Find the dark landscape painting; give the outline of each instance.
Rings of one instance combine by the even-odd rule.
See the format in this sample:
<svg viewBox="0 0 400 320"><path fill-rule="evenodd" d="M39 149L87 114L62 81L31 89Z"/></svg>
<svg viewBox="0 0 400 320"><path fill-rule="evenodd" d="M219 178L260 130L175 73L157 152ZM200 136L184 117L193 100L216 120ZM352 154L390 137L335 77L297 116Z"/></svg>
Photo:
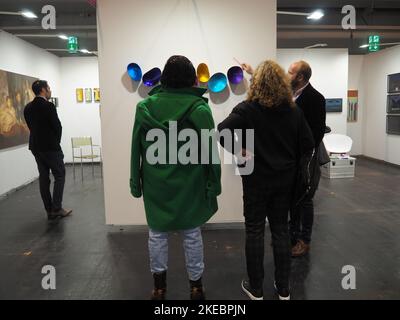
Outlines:
<svg viewBox="0 0 400 320"><path fill-rule="evenodd" d="M29 137L29 130L24 119L23 111L26 104L33 100L34 95L31 89L32 83L37 79L35 78L6 71L0 70L0 150L28 143Z"/></svg>

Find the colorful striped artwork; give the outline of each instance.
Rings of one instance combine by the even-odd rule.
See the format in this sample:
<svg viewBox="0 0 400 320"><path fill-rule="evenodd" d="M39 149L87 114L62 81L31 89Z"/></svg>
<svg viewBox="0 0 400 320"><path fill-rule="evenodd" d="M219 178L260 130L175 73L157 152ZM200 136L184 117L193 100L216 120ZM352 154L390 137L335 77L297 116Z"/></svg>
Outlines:
<svg viewBox="0 0 400 320"><path fill-rule="evenodd" d="M358 120L358 107L359 109L358 100L358 90L349 90L348 93L348 111L347 122L357 122Z"/></svg>

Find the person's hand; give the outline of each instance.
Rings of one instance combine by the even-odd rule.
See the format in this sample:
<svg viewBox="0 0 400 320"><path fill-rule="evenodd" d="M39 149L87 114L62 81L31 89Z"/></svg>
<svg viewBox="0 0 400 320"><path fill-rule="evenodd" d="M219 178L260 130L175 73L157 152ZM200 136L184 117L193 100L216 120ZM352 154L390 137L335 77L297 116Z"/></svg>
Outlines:
<svg viewBox="0 0 400 320"><path fill-rule="evenodd" d="M241 66L244 71L250 75L253 75L254 71L251 65L250 65L246 63L242 63Z"/></svg>
<svg viewBox="0 0 400 320"><path fill-rule="evenodd" d="M246 163L248 161L252 160L254 156L254 154L250 151L246 149L242 149L241 152L237 153L236 155L238 162L239 165Z"/></svg>
<svg viewBox="0 0 400 320"><path fill-rule="evenodd" d="M251 160L254 156L254 154L250 151L246 149L242 149L242 158L246 161L247 161Z"/></svg>

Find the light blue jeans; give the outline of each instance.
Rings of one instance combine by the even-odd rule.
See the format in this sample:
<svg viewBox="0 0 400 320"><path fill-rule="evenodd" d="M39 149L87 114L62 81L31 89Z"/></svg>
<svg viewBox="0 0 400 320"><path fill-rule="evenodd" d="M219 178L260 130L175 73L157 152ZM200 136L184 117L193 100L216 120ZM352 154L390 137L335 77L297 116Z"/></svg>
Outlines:
<svg viewBox="0 0 400 320"><path fill-rule="evenodd" d="M201 278L204 270L203 242L200 227L192 229L183 230L183 245L185 254L186 266L189 278L189 280L196 281ZM148 240L151 273L159 273L168 270L168 240L169 232L160 232L149 229L149 242Z"/></svg>

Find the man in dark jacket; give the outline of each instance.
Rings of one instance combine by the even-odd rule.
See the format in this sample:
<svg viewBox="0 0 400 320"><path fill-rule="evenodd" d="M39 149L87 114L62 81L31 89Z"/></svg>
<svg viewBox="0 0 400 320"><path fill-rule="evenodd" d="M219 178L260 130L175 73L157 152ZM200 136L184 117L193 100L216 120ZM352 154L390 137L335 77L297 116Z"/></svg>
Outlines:
<svg viewBox="0 0 400 320"><path fill-rule="evenodd" d="M37 80L32 85L32 89L36 97L32 102L28 103L24 110L24 116L30 131L29 148L34 156L37 163L39 174L40 192L47 214L49 220L59 217L65 217L71 214L72 210L67 210L62 207L62 203L65 180L65 168L63 160L64 156L60 144L61 140L62 128L60 121L57 114L55 105L48 101L51 96L51 92L47 82L42 80ZM55 179L52 197L50 190L50 179L49 175L50 169Z"/></svg>
<svg viewBox="0 0 400 320"><path fill-rule="evenodd" d="M321 174L318 158L318 150L325 133L326 123L326 118L325 99L323 95L313 88L309 81L312 75L312 71L310 65L304 61L299 61L291 65L288 72L290 77L295 101L297 105L301 108L312 132L315 143L315 151L309 166L311 188L309 192L302 201L291 209L290 218L290 229L293 247L291 256L296 257L302 256L308 253L310 249L311 236L314 217L314 211L313 198L318 186Z"/></svg>

